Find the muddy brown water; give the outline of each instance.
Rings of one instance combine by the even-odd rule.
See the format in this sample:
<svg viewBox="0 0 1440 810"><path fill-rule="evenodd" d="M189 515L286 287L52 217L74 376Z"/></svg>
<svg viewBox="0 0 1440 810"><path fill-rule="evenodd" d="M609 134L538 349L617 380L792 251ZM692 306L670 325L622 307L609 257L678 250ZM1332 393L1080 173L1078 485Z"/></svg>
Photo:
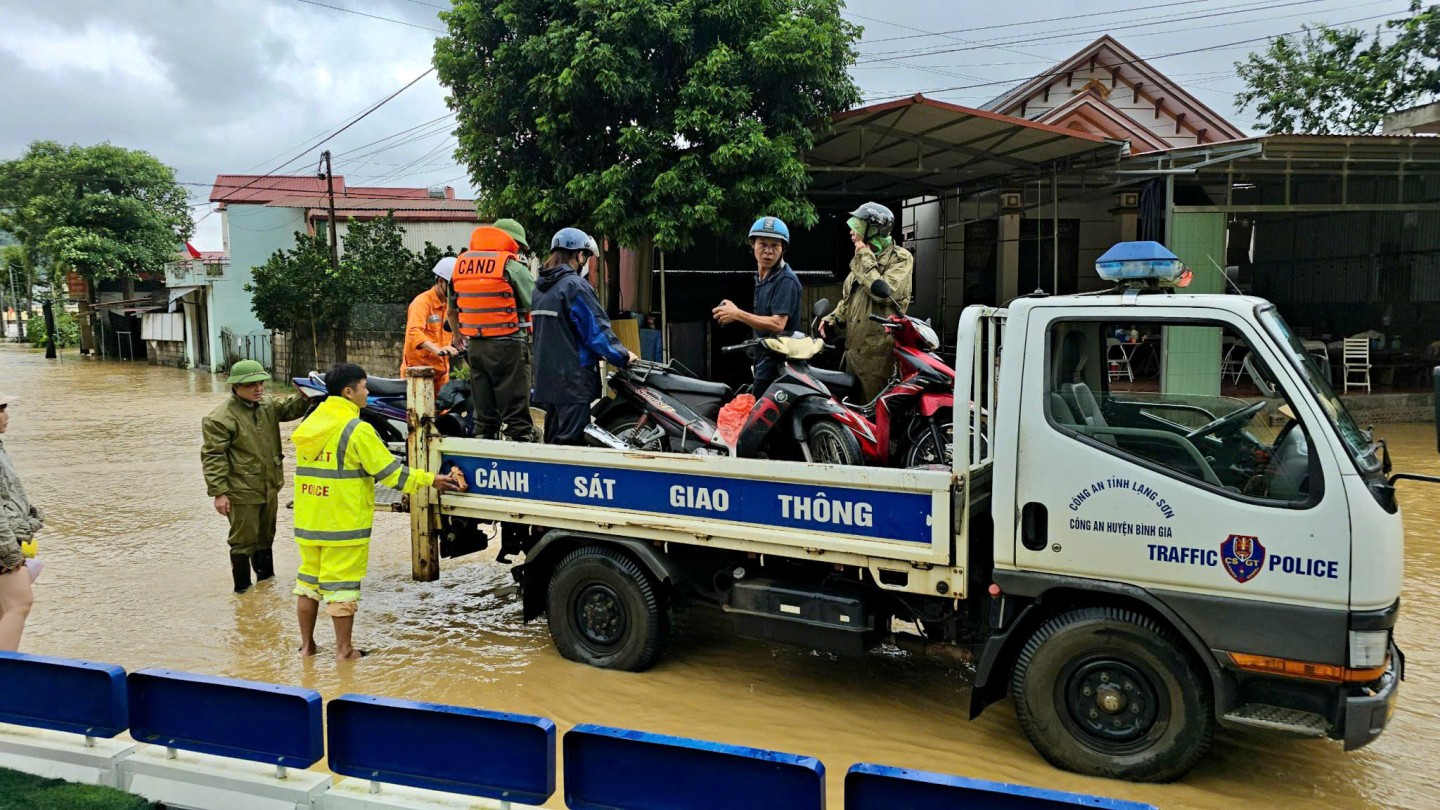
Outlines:
<svg viewBox="0 0 1440 810"><path fill-rule="evenodd" d="M378 514L370 571L355 636L373 655L356 664L299 659L288 575L297 567L288 511L283 509L275 556L280 579L239 597L229 593L224 520L212 511L199 471L199 419L227 394L212 374L64 356L58 363L19 346L0 346L0 390L21 395L5 439L33 499L49 512L40 555L47 562L22 650L116 663L131 670L154 666L316 688L327 697L356 692L542 715L554 719L560 730L590 722L818 756L826 764L830 807L841 808L843 773L855 762L871 762L1145 801L1166 808L1219 808L1237 805L1300 807L1436 807L1440 745L1440 583L1440 491L1417 484L1401 485L1408 540L1404 608L1397 633L1410 667L1390 729L1367 749L1345 755L1336 743L1221 731L1208 758L1176 785L1136 785L1078 776L1049 767L1026 741L1008 701L991 708L975 723L964 718L969 674L956 666L891 652L850 660L735 638L713 617L688 613L658 667L644 674L606 672L565 661L552 649L544 623L523 624L514 599L497 593L511 582L507 569L484 554L446 563L439 583L410 582L407 521L403 515ZM1432 425L1381 426L1399 470L1440 474ZM564 806L559 792L549 806Z"/></svg>

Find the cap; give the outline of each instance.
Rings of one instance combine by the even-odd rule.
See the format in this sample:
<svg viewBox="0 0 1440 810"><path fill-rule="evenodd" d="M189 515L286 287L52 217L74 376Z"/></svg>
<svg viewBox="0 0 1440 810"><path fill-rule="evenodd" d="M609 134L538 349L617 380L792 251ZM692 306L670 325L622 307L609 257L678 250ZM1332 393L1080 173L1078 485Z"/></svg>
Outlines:
<svg viewBox="0 0 1440 810"><path fill-rule="evenodd" d="M3 406L20 402L20 398L16 395L0 392L0 406Z"/></svg>
<svg viewBox="0 0 1440 810"><path fill-rule="evenodd" d="M509 218L502 218L496 220L493 224L497 228L507 233L522 247L529 249L526 233L523 227L517 220Z"/></svg>
<svg viewBox="0 0 1440 810"><path fill-rule="evenodd" d="M235 385L249 384L259 382L268 381L272 378L265 370L261 363L255 360L245 359L237 362L231 366L228 384Z"/></svg>

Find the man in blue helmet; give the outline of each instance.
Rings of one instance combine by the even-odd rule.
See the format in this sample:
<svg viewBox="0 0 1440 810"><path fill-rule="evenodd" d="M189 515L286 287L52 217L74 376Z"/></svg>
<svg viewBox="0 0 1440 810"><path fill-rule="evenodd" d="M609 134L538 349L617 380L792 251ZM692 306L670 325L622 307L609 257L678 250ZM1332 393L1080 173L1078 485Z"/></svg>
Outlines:
<svg viewBox="0 0 1440 810"><path fill-rule="evenodd" d="M756 266L753 312L744 311L729 300L723 300L712 312L714 319L723 325L740 323L751 328L755 337L769 337L795 330L801 323L800 311L802 295L801 284L796 274L784 259L789 242L789 229L779 217L766 216L757 220L750 228L749 237ZM779 361L772 353L760 350L754 360L752 392L758 399L780 374Z"/></svg>
<svg viewBox="0 0 1440 810"><path fill-rule="evenodd" d="M591 403L600 396L598 361L604 359L622 368L638 358L621 344L591 285L585 280L591 258L597 253L596 242L577 228L564 228L554 235L549 256L541 271L531 314L533 319L535 368L532 401L541 406L545 413L544 442L550 444L582 445L584 430L589 425Z"/></svg>

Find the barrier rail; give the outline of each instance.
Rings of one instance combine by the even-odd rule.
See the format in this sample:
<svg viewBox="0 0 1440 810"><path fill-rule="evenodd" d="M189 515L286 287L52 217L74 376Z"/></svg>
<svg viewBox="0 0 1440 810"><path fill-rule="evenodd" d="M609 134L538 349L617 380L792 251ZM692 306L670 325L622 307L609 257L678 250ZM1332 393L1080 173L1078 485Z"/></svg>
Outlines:
<svg viewBox="0 0 1440 810"><path fill-rule="evenodd" d="M452 807L467 796L465 806L507 808L514 802L541 804L556 791L556 728L550 719L363 695L344 695L326 703L312 690L156 669L129 674L114 665L0 652L0 767L117 787L172 806L349 809ZM573 809L642 810L665 807L821 810L825 805L824 764L813 757L593 725L577 725L563 736L566 806ZM846 810L958 807L1037 809L1077 806L1141 810L1151 805L861 763L847 771L844 786ZM325 730L329 735L328 767L344 780L304 769L325 757ZM99 738L118 736L127 728L142 746Z"/></svg>

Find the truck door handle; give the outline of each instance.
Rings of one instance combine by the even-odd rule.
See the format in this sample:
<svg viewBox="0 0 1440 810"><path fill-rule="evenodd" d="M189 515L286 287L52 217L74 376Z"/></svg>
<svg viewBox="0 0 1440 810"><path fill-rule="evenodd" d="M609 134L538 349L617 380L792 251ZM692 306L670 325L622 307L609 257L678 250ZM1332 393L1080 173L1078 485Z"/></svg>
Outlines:
<svg viewBox="0 0 1440 810"><path fill-rule="evenodd" d="M1043 504L1036 502L1026 503L1022 510L1021 521L1022 543L1025 548L1034 551L1043 551L1048 544L1048 513L1046 508Z"/></svg>

